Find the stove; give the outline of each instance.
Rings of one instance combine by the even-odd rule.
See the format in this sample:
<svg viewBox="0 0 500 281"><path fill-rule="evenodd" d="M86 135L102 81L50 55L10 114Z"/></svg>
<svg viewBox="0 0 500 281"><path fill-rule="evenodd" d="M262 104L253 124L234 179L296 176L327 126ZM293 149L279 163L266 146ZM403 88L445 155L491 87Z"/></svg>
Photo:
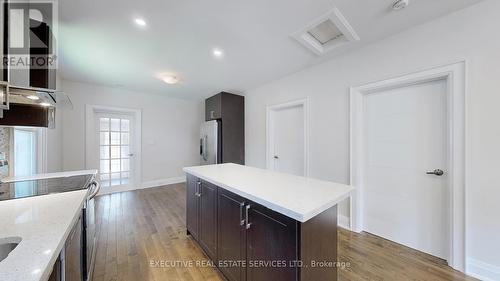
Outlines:
<svg viewBox="0 0 500 281"><path fill-rule="evenodd" d="M99 191L100 187L99 183L95 180L95 173L63 175L60 173L52 173L49 177L0 183L0 201L10 200L20 198L31 197L57 193L89 189L89 193L83 205L81 220L81 234L82 244L81 251L81 263L75 265L81 267L79 280L91 280L92 269L95 259L95 247L96 243L95 226L95 202L94 197Z"/></svg>
<svg viewBox="0 0 500 281"><path fill-rule="evenodd" d="M36 196L72 191L87 189L93 181L95 175L76 175L78 176L61 177L31 180L3 183L0 184L0 201Z"/></svg>

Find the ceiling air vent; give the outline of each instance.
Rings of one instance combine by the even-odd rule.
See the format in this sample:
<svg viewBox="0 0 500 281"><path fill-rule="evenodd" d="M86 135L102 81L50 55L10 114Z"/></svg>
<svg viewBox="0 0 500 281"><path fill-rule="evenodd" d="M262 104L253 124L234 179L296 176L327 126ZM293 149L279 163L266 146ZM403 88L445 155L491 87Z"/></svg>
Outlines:
<svg viewBox="0 0 500 281"><path fill-rule="evenodd" d="M340 39L344 35L330 19L328 19L315 27L308 31L308 33L322 45L324 45L333 40Z"/></svg>
<svg viewBox="0 0 500 281"><path fill-rule="evenodd" d="M358 36L350 25L337 8L334 8L333 10L319 18L292 35L296 40L316 54L321 55L343 45L359 40Z"/></svg>

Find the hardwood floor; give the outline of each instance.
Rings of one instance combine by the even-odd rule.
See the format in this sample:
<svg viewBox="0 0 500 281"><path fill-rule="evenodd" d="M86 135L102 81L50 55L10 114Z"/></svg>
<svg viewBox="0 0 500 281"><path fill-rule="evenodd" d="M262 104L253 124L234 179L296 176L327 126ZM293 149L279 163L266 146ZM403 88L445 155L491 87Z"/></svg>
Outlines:
<svg viewBox="0 0 500 281"><path fill-rule="evenodd" d="M170 186L147 189L101 196L97 198L96 220L98 231L96 262L93 278L94 281L138 281L223 280L216 269L212 268L199 247L186 235L185 222L185 184L177 184ZM448 267L444 261L367 233L357 234L342 229L339 233L339 261L349 263L348 267L339 270L339 280L474 280Z"/></svg>

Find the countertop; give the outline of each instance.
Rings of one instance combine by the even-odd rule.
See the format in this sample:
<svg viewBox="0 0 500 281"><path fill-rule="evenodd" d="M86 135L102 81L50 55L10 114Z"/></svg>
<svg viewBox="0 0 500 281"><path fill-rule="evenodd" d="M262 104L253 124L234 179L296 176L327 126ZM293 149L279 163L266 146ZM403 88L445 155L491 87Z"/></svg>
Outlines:
<svg viewBox="0 0 500 281"><path fill-rule="evenodd" d="M27 176L20 176L6 177L1 180L2 182L6 183L20 181L35 180L52 178L67 177L83 175L95 175L99 172L98 171L94 169L95 170L88 170L70 171L62 172L48 173L38 174Z"/></svg>
<svg viewBox="0 0 500 281"><path fill-rule="evenodd" d="M230 163L223 164L189 167L182 169L187 173L202 179L257 203L282 214L301 222L305 222L349 197L354 188L348 185L308 178L245 166Z"/></svg>
<svg viewBox="0 0 500 281"><path fill-rule="evenodd" d="M0 263L0 280L19 281L34 281L47 280L50 275L54 264L74 224L80 215L88 190L74 191L40 196L17 199L0 202L0 243L11 240L16 240L16 236L22 239L18 246Z"/></svg>

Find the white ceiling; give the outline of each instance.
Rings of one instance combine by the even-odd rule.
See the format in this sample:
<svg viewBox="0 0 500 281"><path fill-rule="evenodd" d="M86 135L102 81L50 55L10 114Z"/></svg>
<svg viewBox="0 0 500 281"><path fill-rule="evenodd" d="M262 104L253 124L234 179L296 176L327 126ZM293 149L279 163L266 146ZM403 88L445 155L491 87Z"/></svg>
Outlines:
<svg viewBox="0 0 500 281"><path fill-rule="evenodd" d="M394 12L389 9L394 0L212 0L208 1L198 0L64 0L59 2L60 19L58 40L59 46L59 72L64 79L121 87L146 93L154 93L185 98L197 98L206 97L223 90L239 93L328 59L341 53L383 38L480 1L476 0L411 0L411 5L402 11ZM343 49L339 49L320 58L291 38L292 34L332 9L336 5L360 37L360 41ZM176 85L169 85L158 79L156 75L169 72L177 75L182 81ZM146 28L140 28L133 23L134 17L143 17L148 24ZM211 55L214 47L224 49L224 58L216 59Z"/></svg>

